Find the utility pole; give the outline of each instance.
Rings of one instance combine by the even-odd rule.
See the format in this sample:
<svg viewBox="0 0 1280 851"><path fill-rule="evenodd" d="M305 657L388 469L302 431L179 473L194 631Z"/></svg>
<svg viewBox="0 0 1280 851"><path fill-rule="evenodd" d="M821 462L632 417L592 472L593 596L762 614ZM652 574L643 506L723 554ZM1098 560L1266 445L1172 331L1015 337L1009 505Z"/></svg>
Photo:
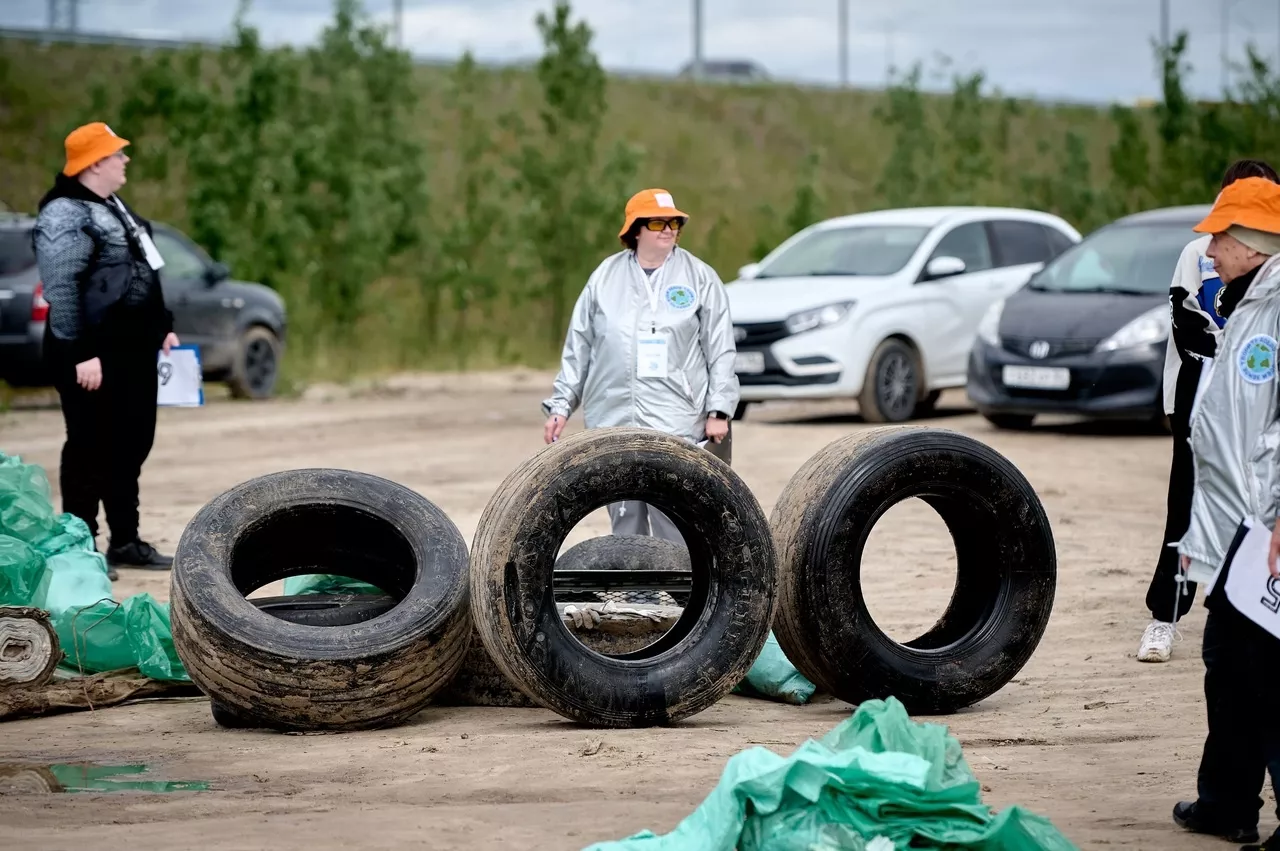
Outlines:
<svg viewBox="0 0 1280 851"><path fill-rule="evenodd" d="M1226 95L1229 82L1229 59L1228 55L1229 41L1229 13L1236 0L1220 0L1221 56L1221 85L1224 99Z"/></svg>
<svg viewBox="0 0 1280 851"><path fill-rule="evenodd" d="M394 30L397 47L403 48L403 0L394 0L393 7L393 12Z"/></svg>
<svg viewBox="0 0 1280 851"><path fill-rule="evenodd" d="M703 0L694 0L694 79L703 79Z"/></svg>
<svg viewBox="0 0 1280 851"><path fill-rule="evenodd" d="M1161 0L1160 19L1160 40L1161 46L1164 51L1168 50L1170 46L1170 17L1169 0Z"/></svg>
<svg viewBox="0 0 1280 851"><path fill-rule="evenodd" d="M848 65L849 54L848 47L849 38L848 7L848 0L838 0L839 7L838 24L839 48L840 82L842 88L847 88L849 84Z"/></svg>
<svg viewBox="0 0 1280 851"><path fill-rule="evenodd" d="M74 32L78 30L78 0L48 0L48 30L53 31Z"/></svg>

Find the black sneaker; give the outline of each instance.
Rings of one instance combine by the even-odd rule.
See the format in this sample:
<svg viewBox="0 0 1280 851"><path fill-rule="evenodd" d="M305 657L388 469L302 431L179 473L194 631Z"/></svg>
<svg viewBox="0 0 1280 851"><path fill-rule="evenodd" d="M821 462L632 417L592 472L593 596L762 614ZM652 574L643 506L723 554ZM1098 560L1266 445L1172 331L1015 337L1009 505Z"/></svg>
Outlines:
<svg viewBox="0 0 1280 851"><path fill-rule="evenodd" d="M1197 802L1180 802L1173 808L1173 819L1176 824L1194 833L1215 836L1230 842L1253 843L1258 841L1259 835L1256 826L1230 826L1216 819L1202 809Z"/></svg>
<svg viewBox="0 0 1280 851"><path fill-rule="evenodd" d="M1241 851L1280 851L1280 827L1274 833L1260 844L1249 844L1241 846Z"/></svg>
<svg viewBox="0 0 1280 851"><path fill-rule="evenodd" d="M113 566L153 570L167 570L171 568L173 560L171 556L167 556L160 553L149 544L140 540L119 546L112 546L108 548L106 556L109 566Z"/></svg>

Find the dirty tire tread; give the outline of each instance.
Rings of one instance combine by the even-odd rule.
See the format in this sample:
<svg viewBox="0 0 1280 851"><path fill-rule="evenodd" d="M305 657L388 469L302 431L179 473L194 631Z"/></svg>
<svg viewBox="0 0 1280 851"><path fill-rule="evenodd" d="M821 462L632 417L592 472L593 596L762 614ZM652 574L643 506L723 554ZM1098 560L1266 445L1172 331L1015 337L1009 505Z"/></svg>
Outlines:
<svg viewBox="0 0 1280 851"><path fill-rule="evenodd" d="M394 726L417 714L458 671L470 641L466 544L457 528L440 509L413 491L378 477L344 470L316 469L269 474L236 486L212 500L190 521L177 547L171 581L171 616L175 647L194 683L229 711L256 725L286 730L358 730ZM352 511L390 524L399 534L417 566L400 602L379 618L346 626L315 627L285 621L257 609L231 579L232 552L251 532L264 528L271 518L316 507ZM278 565L263 558L262 575L254 575L255 587L282 577L271 571L295 572L301 565ZM377 575L356 577L382 586Z"/></svg>
<svg viewBox="0 0 1280 851"><path fill-rule="evenodd" d="M1029 481L1007 459L975 439L946 430L913 426L891 426L859 432L834 441L810 458L792 477L777 500L771 518L779 564L779 604L773 629L780 645L797 669L823 690L851 703L894 695L914 714L948 713L979 702L1002 688L1029 661L1046 629L1056 590L1056 552L1049 520ZM960 572L952 601L958 613L952 621L946 613L928 633L904 645L895 644L872 622L861 594L858 565L869 529L884 510L909 496L930 495L948 484L955 487L954 503L930 502L947 523L956 544ZM875 512L864 525L840 526L851 514ZM985 512L990 522L974 523L964 511ZM830 562L851 565L846 571L827 570ZM990 609L982 609L981 594L990 597ZM981 625L967 624L966 611ZM842 501L846 510L835 516Z"/></svg>
<svg viewBox="0 0 1280 851"><path fill-rule="evenodd" d="M776 572L767 519L742 479L719 459L676 438L647 429L600 428L581 431L546 447L509 473L481 514L471 554L471 609L481 641L501 672L536 704L583 724L605 727L633 727L669 724L703 710L730 692L751 667L766 641L776 602ZM690 608L663 641L668 649L651 659L615 659L591 652L569 634L556 611L551 581L557 549L574 525L598 506L621 499L638 499L658 505L679 524L681 515L698 535L687 535L694 583Z"/></svg>

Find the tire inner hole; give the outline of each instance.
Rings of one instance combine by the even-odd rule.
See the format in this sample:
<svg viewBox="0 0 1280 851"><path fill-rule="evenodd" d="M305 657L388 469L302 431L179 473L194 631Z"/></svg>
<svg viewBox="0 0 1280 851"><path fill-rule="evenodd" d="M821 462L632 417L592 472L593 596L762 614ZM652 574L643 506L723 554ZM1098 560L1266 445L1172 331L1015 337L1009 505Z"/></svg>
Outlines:
<svg viewBox="0 0 1280 851"><path fill-rule="evenodd" d="M368 511L345 505L320 504L296 506L265 515L241 536L231 553L230 574L236 588L265 612L286 620L320 626L344 626L366 621L385 613L405 599L416 581L418 566L412 545L394 524Z"/></svg>
<svg viewBox="0 0 1280 851"><path fill-rule="evenodd" d="M637 534L613 534L608 505L591 512L572 528L559 548L554 576L554 599L571 635L584 646L604 656L642 659L663 652L664 638L671 634L689 601L691 580L688 546L682 541L666 540L654 534L662 528L639 521L642 528ZM601 612L600 624L584 620L580 627L569 613L570 605L581 613L590 608ZM596 580L587 579L584 571L599 572ZM675 580L657 574L681 573ZM621 515L636 508L629 502Z"/></svg>
<svg viewBox="0 0 1280 851"><path fill-rule="evenodd" d="M921 497L911 497L895 504L882 514L870 531L862 553L860 576L864 604L875 625L892 641L905 646L915 646L941 623L956 592L959 576L957 550L951 533L939 513Z"/></svg>

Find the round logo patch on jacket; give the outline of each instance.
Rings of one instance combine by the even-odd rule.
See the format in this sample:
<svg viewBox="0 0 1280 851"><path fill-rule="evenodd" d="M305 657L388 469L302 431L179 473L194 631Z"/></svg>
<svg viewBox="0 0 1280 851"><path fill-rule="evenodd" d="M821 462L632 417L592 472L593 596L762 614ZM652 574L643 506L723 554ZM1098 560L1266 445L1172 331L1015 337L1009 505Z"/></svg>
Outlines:
<svg viewBox="0 0 1280 851"><path fill-rule="evenodd" d="M668 305L678 310L684 310L693 307L696 301L696 295L692 289L686 286L678 284L668 286L665 292L665 298Z"/></svg>
<svg viewBox="0 0 1280 851"><path fill-rule="evenodd" d="M1258 334L1247 340L1239 349L1238 368L1241 375L1248 382L1258 384L1272 380L1276 374L1276 365L1277 341L1268 335Z"/></svg>

